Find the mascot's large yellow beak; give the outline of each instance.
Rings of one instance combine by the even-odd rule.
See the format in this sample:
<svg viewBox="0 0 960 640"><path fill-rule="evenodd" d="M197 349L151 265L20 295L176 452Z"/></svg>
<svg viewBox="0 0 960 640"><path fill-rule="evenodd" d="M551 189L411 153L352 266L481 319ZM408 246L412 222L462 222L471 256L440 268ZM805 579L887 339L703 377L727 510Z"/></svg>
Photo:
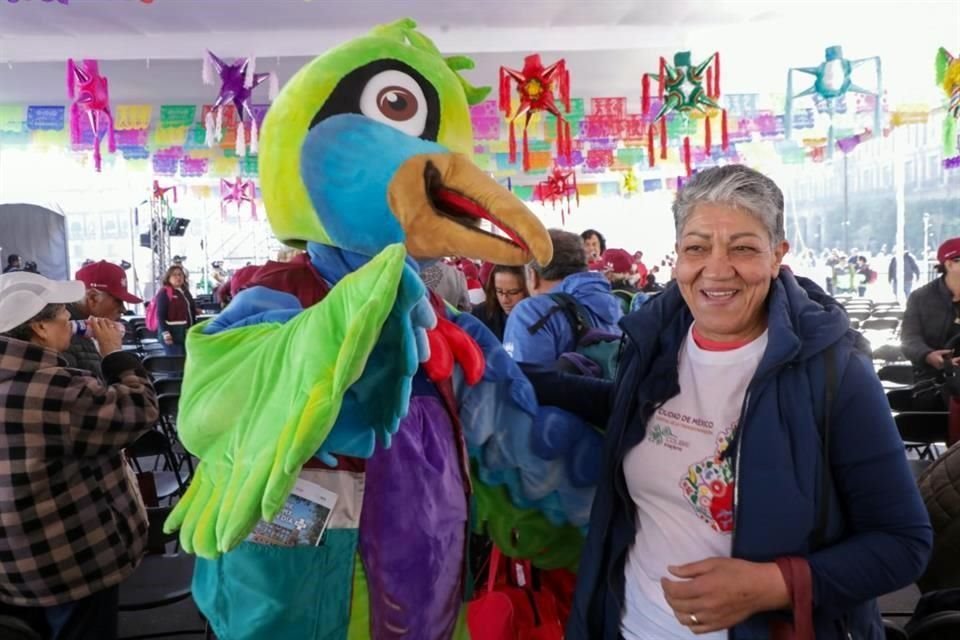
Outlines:
<svg viewBox="0 0 960 640"><path fill-rule="evenodd" d="M455 153L418 154L405 161L393 176L387 190L388 203L393 214L404 228L408 253L416 259L433 259L449 256L465 257L505 265L522 265L534 260L541 265L547 265L552 257L552 244L546 229L528 208L506 189L478 168L465 156ZM492 233L481 228L482 221L488 221L499 233Z"/></svg>

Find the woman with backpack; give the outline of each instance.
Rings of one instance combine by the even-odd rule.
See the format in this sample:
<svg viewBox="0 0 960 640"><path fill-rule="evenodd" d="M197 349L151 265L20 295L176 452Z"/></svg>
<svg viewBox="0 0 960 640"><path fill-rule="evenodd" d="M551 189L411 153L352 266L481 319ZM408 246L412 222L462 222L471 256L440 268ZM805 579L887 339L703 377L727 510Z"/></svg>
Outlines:
<svg viewBox="0 0 960 640"><path fill-rule="evenodd" d="M185 340L187 331L196 321L197 314L196 304L188 288L185 272L181 266L173 265L167 271L163 280L163 287L154 299L153 303L156 307L157 334L167 355L185 355Z"/></svg>
<svg viewBox="0 0 960 640"><path fill-rule="evenodd" d="M931 527L871 359L840 306L811 281L795 277L780 265L789 247L784 235L783 193L771 179L742 165L729 165L699 172L682 187L673 206L677 236L676 283L621 322L625 343L614 382L552 373L532 376L540 402L578 413L592 424L606 424L604 452L566 638L570 640L672 640L697 636L711 640L773 638L849 638L883 640L884 632L876 598L910 584L920 576L931 553Z"/></svg>

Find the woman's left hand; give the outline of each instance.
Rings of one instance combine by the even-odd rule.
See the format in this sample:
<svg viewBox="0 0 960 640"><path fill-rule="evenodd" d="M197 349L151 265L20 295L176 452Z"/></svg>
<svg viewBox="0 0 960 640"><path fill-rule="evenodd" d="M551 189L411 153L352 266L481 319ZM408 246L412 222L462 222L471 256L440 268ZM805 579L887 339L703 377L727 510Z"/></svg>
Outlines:
<svg viewBox="0 0 960 640"><path fill-rule="evenodd" d="M684 580L676 581L664 577L661 581L666 599L680 623L698 634L727 629L758 612L790 608L790 599L787 587L781 572L775 563L756 563L738 559L724 558L710 558L705 560L680 566L668 567L669 573Z"/></svg>

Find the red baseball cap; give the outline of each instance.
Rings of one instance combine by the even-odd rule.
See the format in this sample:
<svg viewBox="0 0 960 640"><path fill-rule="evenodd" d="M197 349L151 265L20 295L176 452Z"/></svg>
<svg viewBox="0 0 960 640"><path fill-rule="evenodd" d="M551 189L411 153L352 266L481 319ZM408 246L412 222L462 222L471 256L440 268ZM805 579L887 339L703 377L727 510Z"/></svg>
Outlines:
<svg viewBox="0 0 960 640"><path fill-rule="evenodd" d="M635 267L635 262L632 256L626 251L622 249L607 249L602 255L601 260L604 270L622 274L628 274L633 272Z"/></svg>
<svg viewBox="0 0 960 640"><path fill-rule="evenodd" d="M128 292L126 274L124 270L119 266L106 261L100 261L84 266L76 272L75 278L83 282L87 289L95 289L107 293L121 301L134 304L143 303L142 299Z"/></svg>
<svg viewBox="0 0 960 640"><path fill-rule="evenodd" d="M944 264L946 262L960 257L960 236L946 240L939 248L937 254L937 259L940 264Z"/></svg>

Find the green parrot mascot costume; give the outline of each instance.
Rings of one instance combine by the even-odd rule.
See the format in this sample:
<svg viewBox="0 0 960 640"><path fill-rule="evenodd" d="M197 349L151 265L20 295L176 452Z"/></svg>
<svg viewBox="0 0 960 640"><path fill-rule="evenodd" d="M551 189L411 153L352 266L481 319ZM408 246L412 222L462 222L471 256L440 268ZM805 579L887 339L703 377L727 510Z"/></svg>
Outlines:
<svg viewBox="0 0 960 640"><path fill-rule="evenodd" d="M300 279L280 278L264 266L219 316L190 330L178 426L183 445L201 460L190 486L169 517L165 530L179 530L182 549L197 555L193 596L220 640L299 640L381 638L440 639L468 636L464 613L470 516L506 553L545 568L575 568L587 521L599 457L599 435L588 426L542 413L527 380L485 327L468 314L458 314L429 294L418 275L420 266L445 256L463 256L502 264L549 263L553 252L548 233L519 200L471 163L472 135L468 105L482 100L487 90L471 87L457 72L473 67L466 57L444 58L411 20L400 20L326 52L299 71L284 88L265 118L260 149L262 193L273 232L287 245L307 249ZM265 544L252 533L279 515L302 480L321 487L336 499L319 543Z"/></svg>

